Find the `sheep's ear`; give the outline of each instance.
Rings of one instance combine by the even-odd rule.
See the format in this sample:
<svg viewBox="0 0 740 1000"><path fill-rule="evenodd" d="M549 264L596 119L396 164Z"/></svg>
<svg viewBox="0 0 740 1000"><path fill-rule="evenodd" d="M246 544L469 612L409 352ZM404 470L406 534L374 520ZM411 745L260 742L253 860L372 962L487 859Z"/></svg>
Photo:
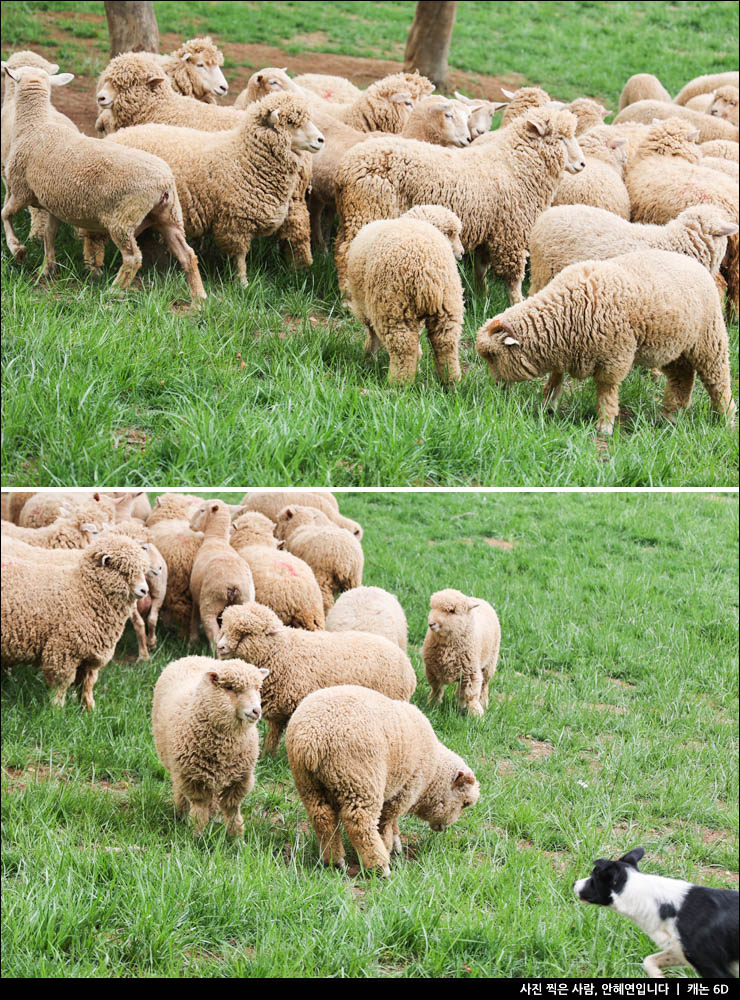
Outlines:
<svg viewBox="0 0 740 1000"><path fill-rule="evenodd" d="M256 83L261 83L263 79L263 77L261 73L260 73L256 75L255 80Z"/></svg>
<svg viewBox="0 0 740 1000"><path fill-rule="evenodd" d="M107 554L103 554L100 559L100 565L103 566L107 566L110 560L110 556Z"/></svg>
<svg viewBox="0 0 740 1000"><path fill-rule="evenodd" d="M691 132L688 136L689 141L694 143L698 143L700 136L700 132L698 129Z"/></svg>
<svg viewBox="0 0 740 1000"><path fill-rule="evenodd" d="M74 78L74 74L68 73L59 74L51 75L50 74L49 81L52 86L62 86L71 82Z"/></svg>
<svg viewBox="0 0 740 1000"><path fill-rule="evenodd" d="M516 96L516 92L509 91L502 87L500 88L505 97L506 97L510 100L511 100Z"/></svg>
<svg viewBox="0 0 740 1000"><path fill-rule="evenodd" d="M510 335L512 338L515 337L515 332L512 326L505 320L499 317L495 317L487 323L487 331L489 335L493 335L502 331L503 331Z"/></svg>
<svg viewBox="0 0 740 1000"><path fill-rule="evenodd" d="M611 149L618 149L625 145L627 141L626 137L622 136L612 136L607 141L607 147Z"/></svg>
<svg viewBox="0 0 740 1000"><path fill-rule="evenodd" d="M260 676L262 681L264 681L270 673L270 670L266 668L258 668L258 673Z"/></svg>
<svg viewBox="0 0 740 1000"><path fill-rule="evenodd" d="M520 346L520 341L513 337L509 336L504 338L503 343L508 346Z"/></svg>
<svg viewBox="0 0 740 1000"><path fill-rule="evenodd" d="M738 232L739 226L732 222L726 222L715 225L711 231L711 235L718 236L731 236Z"/></svg>
<svg viewBox="0 0 740 1000"><path fill-rule="evenodd" d="M472 600L468 602L468 609L469 611L477 607L481 606L481 602L479 601Z"/></svg>
<svg viewBox="0 0 740 1000"><path fill-rule="evenodd" d="M213 514L219 510L219 506L218 501L216 501L211 504L210 509Z"/></svg>
<svg viewBox="0 0 740 1000"><path fill-rule="evenodd" d="M287 67L284 67L280 70L283 72L287 74Z"/></svg>
<svg viewBox="0 0 740 1000"><path fill-rule="evenodd" d="M191 59L192 55L190 52L185 52L181 57L181 61L185 62Z"/></svg>
<svg viewBox="0 0 740 1000"><path fill-rule="evenodd" d="M396 103L406 103L412 100L412 95L407 92L395 92L390 97L390 101Z"/></svg>
<svg viewBox="0 0 740 1000"><path fill-rule="evenodd" d="M209 679L214 686L218 686L219 682L219 675L216 671L211 671L207 673Z"/></svg>
<svg viewBox="0 0 740 1000"><path fill-rule="evenodd" d="M494 114L498 111L506 107L509 102L491 102L487 102L490 106L492 110L492 114Z"/></svg>
<svg viewBox="0 0 740 1000"><path fill-rule="evenodd" d="M536 133L540 136L544 136L547 130L547 126L546 123L535 118L527 118L526 123L528 130L533 133Z"/></svg>
<svg viewBox="0 0 740 1000"><path fill-rule="evenodd" d="M460 788L467 784L474 784L475 780L472 771L458 770L454 778L453 777L452 787L456 788Z"/></svg>
<svg viewBox="0 0 740 1000"><path fill-rule="evenodd" d="M20 78L18 70L11 69L7 64L8 63L3 63L3 68L8 76L16 82L18 82Z"/></svg>
<svg viewBox="0 0 740 1000"><path fill-rule="evenodd" d="M455 98L463 103L468 104L472 104L473 102L472 100L459 92L455 91L454 94Z"/></svg>
<svg viewBox="0 0 740 1000"><path fill-rule="evenodd" d="M294 511L291 507L287 507L284 511L284 516L286 520L291 519L292 519L294 515Z"/></svg>
<svg viewBox="0 0 740 1000"><path fill-rule="evenodd" d="M162 75L156 75L148 78L146 82L147 87L151 90L155 90L159 86L165 82L165 77Z"/></svg>
<svg viewBox="0 0 740 1000"><path fill-rule="evenodd" d="M637 868L637 864L644 855L645 853L645 849L641 847L637 847L621 857L619 861Z"/></svg>
<svg viewBox="0 0 740 1000"><path fill-rule="evenodd" d="M279 124L280 116L280 109L273 109L267 117L267 122L270 126L275 127Z"/></svg>
<svg viewBox="0 0 740 1000"><path fill-rule="evenodd" d="M54 75L58 73L59 71L59 65L57 64L51 64L50 66L49 73L50 75Z"/></svg>

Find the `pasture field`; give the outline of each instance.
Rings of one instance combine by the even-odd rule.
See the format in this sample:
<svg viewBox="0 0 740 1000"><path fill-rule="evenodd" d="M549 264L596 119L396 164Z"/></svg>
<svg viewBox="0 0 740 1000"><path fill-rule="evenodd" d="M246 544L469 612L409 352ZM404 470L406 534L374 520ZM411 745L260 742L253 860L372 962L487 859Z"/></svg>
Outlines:
<svg viewBox="0 0 740 1000"><path fill-rule="evenodd" d="M420 680L414 702L427 712L441 740L465 757L481 781L481 801L443 835L410 817L401 820L404 856L392 862L391 880L324 870L290 775L283 745L275 759L258 761L256 787L245 803L245 842L233 845L217 824L197 842L173 814L170 782L154 754L149 721L152 688L163 665L186 652L183 644L167 634L149 664L136 665L132 632L100 677L95 713L84 714L73 699L55 713L39 671L23 667L2 678L3 974L9 977L331 977L642 976L641 959L655 948L641 932L615 914L577 903L572 881L589 873L593 859L643 845L645 870L717 886L737 887L737 507L732 495L347 494L339 496L342 511L365 525L365 581L397 592L410 622L410 654ZM441 707L430 707L420 654L430 593L447 585L492 601L501 616L503 642L490 711L481 719L461 717L449 690Z"/></svg>
<svg viewBox="0 0 740 1000"><path fill-rule="evenodd" d="M66 228L58 240L59 275L48 290L36 283L42 248L31 246L25 264L15 264L2 243L3 333L2 479L6 485L237 485L252 481L265 485L737 485L738 436L711 416L703 387L675 428L660 419L662 386L636 370L622 386L622 423L609 445L596 441L593 384L571 384L555 418L542 413L540 383L526 383L501 392L472 348L477 328L507 304L502 284L490 283L486 294L473 294L470 267L462 265L467 308L461 353L465 376L457 389L443 388L434 376L427 346L416 385L405 389L387 387L387 357L365 361L361 325L340 306L332 256L319 253L311 270L292 273L269 240L255 246L248 260L249 289L234 286L228 264L208 242L196 243L210 300L198 316L173 313L170 306L186 292L180 272L143 272L143 287L120 299L109 288L117 264L110 249L104 278L98 285L85 277L79 245ZM651 67L673 93L693 75L736 65L738 3L461 3L450 56L458 87L463 73L470 93L488 93L495 80L541 83L564 99L590 93L614 107L627 76ZM178 39L210 31L227 52L226 70L234 95L262 58L302 59L301 68L331 70L338 55L355 60L361 83L388 70L400 57L414 6L410 3L294 3L238 4L189 2L156 4L165 51ZM107 38L101 3L20 3L3 5L3 57L16 48L35 47L82 77L69 87L82 117L94 114L94 77L107 61ZM737 396L737 325L730 328L733 387ZM25 236L27 219L17 218L18 232Z"/></svg>

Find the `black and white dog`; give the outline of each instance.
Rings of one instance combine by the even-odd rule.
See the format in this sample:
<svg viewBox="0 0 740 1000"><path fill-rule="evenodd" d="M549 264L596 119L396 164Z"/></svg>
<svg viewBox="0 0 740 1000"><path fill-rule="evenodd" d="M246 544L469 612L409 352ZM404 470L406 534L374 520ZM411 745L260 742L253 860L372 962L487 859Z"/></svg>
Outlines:
<svg viewBox="0 0 740 1000"><path fill-rule="evenodd" d="M738 976L740 894L736 891L697 886L685 881L639 872L636 864L646 852L639 846L615 861L598 859L589 878L581 879L574 884L574 893L583 902L606 906L630 918L661 947L661 951L646 958L643 963L649 978L665 978L661 968L690 964L704 978L729 978Z"/></svg>

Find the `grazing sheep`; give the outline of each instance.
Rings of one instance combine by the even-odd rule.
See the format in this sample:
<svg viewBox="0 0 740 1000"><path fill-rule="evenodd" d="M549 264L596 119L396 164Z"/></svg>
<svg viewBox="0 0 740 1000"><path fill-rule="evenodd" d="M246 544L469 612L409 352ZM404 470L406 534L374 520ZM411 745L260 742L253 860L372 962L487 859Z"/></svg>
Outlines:
<svg viewBox="0 0 740 1000"><path fill-rule="evenodd" d="M454 589L447 589L431 594L428 627L422 650L426 675L431 688L429 700L441 704L446 684L456 683L459 708L472 715L482 716L489 703L489 684L497 666L501 637L500 625L496 612L489 603L479 598L469 597Z"/></svg>
<svg viewBox="0 0 740 1000"><path fill-rule="evenodd" d="M169 55L157 57L176 93L194 98L204 103L213 104L217 103L216 98L225 96L228 91L228 83L221 69L224 61L224 55L209 36L201 36L186 41Z"/></svg>
<svg viewBox="0 0 740 1000"><path fill-rule="evenodd" d="M444 149L400 138L374 139L349 150L340 163L335 177L340 224L335 251L340 290L347 290L347 255L350 243L365 223L384 218L396 218L417 204L440 204L456 214L462 222L461 238L464 248L474 254L476 280L481 286L490 267L506 283L510 302L520 301L529 235L536 216L551 204L563 169L576 172L584 168L583 156L575 136L576 119L570 112L548 109L529 113L513 122L493 145L485 143L486 135L464 150Z"/></svg>
<svg viewBox="0 0 740 1000"><path fill-rule="evenodd" d="M310 90L326 100L342 103L352 103L364 94L362 90L343 77L325 74L309 74L297 75L292 81L296 86Z"/></svg>
<svg viewBox="0 0 740 1000"><path fill-rule="evenodd" d="M396 596L381 588L363 586L344 592L330 610L326 620L326 630L334 632L359 631L381 635L398 645L401 650L406 652L408 627L405 614Z"/></svg>
<svg viewBox="0 0 740 1000"><path fill-rule="evenodd" d="M712 276L699 262L675 252L647 249L600 261L591 260L565 267L542 291L487 322L478 332L475 350L487 361L492 377L505 382L527 381L551 373L544 396L553 409L562 387L563 372L579 379L593 377L596 388L599 432L611 434L618 411L619 386L635 365L661 369L667 378L663 412L671 419L677 410L689 406L696 373L709 393L713 409L725 415L732 424L735 406L731 393L727 334L720 301Z"/></svg>
<svg viewBox="0 0 740 1000"><path fill-rule="evenodd" d="M732 124L737 127L739 123L739 119L738 104L740 100L740 92L738 87L730 86L725 86L718 89L714 92L713 99L708 109L708 114L715 116L728 121Z"/></svg>
<svg viewBox="0 0 740 1000"><path fill-rule="evenodd" d="M454 95L457 100L467 106L470 113L469 122L469 130L471 141L482 135L487 134L491 129L493 118L496 112L506 107L507 102L494 102L482 99L471 99L456 91Z"/></svg>
<svg viewBox="0 0 740 1000"><path fill-rule="evenodd" d="M366 328L365 351L373 356L383 346L390 355L389 382L394 385L414 381L421 352L420 337L422 328L426 327L438 377L444 382L452 383L460 380L459 348L464 310L462 285L456 263L464 254L460 240L461 222L455 214L437 205L418 205L396 219L374 221L362 227L351 243L347 256L348 301L353 314Z"/></svg>
<svg viewBox="0 0 740 1000"><path fill-rule="evenodd" d="M684 86L675 99L675 103L679 105L685 105L688 100L697 95L711 92L726 85L740 87L740 74L737 70L706 75L695 78Z"/></svg>
<svg viewBox="0 0 740 1000"><path fill-rule="evenodd" d="M316 508L294 504L281 509L276 522L276 538L285 541L287 549L308 564L313 571L322 594L325 615L333 605L335 596L341 592L361 585L364 557L361 545L357 538L346 531L337 527L326 515Z"/></svg>
<svg viewBox="0 0 740 1000"><path fill-rule="evenodd" d="M177 628L182 637L188 634L193 612L193 607L190 591L190 581L194 560L203 539L202 533L191 531L190 519L197 507L203 502L200 498L183 494L162 494L157 499L146 525L151 540L162 554L168 569L167 587L162 609L163 616Z"/></svg>
<svg viewBox="0 0 740 1000"><path fill-rule="evenodd" d="M171 662L161 673L154 688L152 714L152 728L158 757L172 779L175 810L179 815L189 808L189 817L197 836L202 833L215 807L219 808L226 823L228 833L237 837L243 833L244 824L240 809L242 801L254 786L254 771L259 752L259 738L256 723L261 715L260 689L268 672L237 659L222 662L203 656L190 656Z"/></svg>
<svg viewBox="0 0 740 1000"><path fill-rule="evenodd" d="M2 535L18 539L31 546L49 549L81 549L86 547L94 537L98 535L107 521L101 511L96 514L88 510L68 512L62 508L60 517L50 525L39 528L28 528L19 526L9 522L2 522Z"/></svg>
<svg viewBox="0 0 740 1000"><path fill-rule="evenodd" d="M95 708L93 690L100 670L111 660L135 602L147 594L145 575L147 557L140 545L127 537L105 534L88 546L75 566L56 566L11 560L2 573L2 658L4 665L38 664L52 692L52 703L60 708L64 703L67 690L72 683L80 683L80 698L88 710Z"/></svg>
<svg viewBox="0 0 740 1000"><path fill-rule="evenodd" d="M301 182L304 152L317 153L322 147L325 139L309 118L306 102L298 94L275 93L250 106L243 114L239 126L228 131L206 132L167 125L153 124L124 129L109 136L105 141L157 154L168 163L174 174L182 208L186 235L195 238L211 232L219 248L232 257L242 286L247 286L246 257L254 238L275 234L284 222L297 187Z"/></svg>
<svg viewBox="0 0 740 1000"><path fill-rule="evenodd" d="M272 610L255 602L230 607L224 610L221 633L217 646L219 658L236 657L269 670L269 679L263 687L263 713L269 729L265 744L265 753L273 753L277 750L281 735L290 717L302 700L314 690L340 684L352 683L379 691L393 699L410 700L416 687L416 677L408 657L392 642L381 636L363 632L345 632L309 631L286 627Z"/></svg>
<svg viewBox="0 0 740 1000"><path fill-rule="evenodd" d="M25 258L25 248L19 243L12 226L12 216L28 205L45 209L49 216L44 232L45 265L42 276L49 277L56 271L54 246L60 220L91 233L107 233L121 252L122 264L114 283L122 289L129 287L141 265L141 255L135 237L149 226L160 233L185 272L193 302L205 298L196 256L186 242L178 196L172 171L161 158L141 152L110 147L57 123L51 113L50 94L52 85L66 84L72 77L71 73L52 76L39 69L25 68L7 71L16 81L16 117L14 143L6 167L10 194L3 207L2 218L8 246L15 257ZM50 170L51 163L63 162L64 170Z"/></svg>
<svg viewBox="0 0 740 1000"><path fill-rule="evenodd" d="M724 139L737 142L739 134L738 127L726 120L684 107L652 100L650 101L640 101L625 108L615 117L614 124L633 122L651 125L656 118L660 120L678 118L693 126L699 133L699 141L703 142L716 139Z"/></svg>
<svg viewBox="0 0 740 1000"><path fill-rule="evenodd" d="M628 192L622 178L625 159L624 147L627 141L625 137L614 135L608 126L601 125L579 137L579 143L583 152L585 165L583 171L574 175L564 174L560 180L552 205L574 205L585 204L606 210L626 220L630 220L630 204Z"/></svg>
<svg viewBox="0 0 740 1000"><path fill-rule="evenodd" d="M313 507L321 511L338 526L352 533L358 540L362 540L363 530L360 524L340 514L336 499L329 491L294 491L289 490L278 492L250 492L245 495L234 513L238 514L251 510L258 511L276 523L279 514L287 505L298 504L302 506Z"/></svg>
<svg viewBox="0 0 740 1000"><path fill-rule="evenodd" d="M644 73L632 75L623 87L618 104L618 111L622 110L629 105L642 100L651 100L672 103L672 98L655 75Z"/></svg>
<svg viewBox="0 0 740 1000"><path fill-rule="evenodd" d="M533 228L530 241L531 280L530 295L539 291L566 266L585 260L603 260L626 253L648 248L674 251L695 258L713 274L717 273L726 251L727 237L738 231L738 226L730 221L723 210L713 205L698 205L687 209L663 226L627 222L606 211L588 206L569 206L553 207L540 215Z"/></svg>
<svg viewBox="0 0 740 1000"><path fill-rule="evenodd" d="M286 747L293 778L318 840L323 864L344 867L346 863L340 828L340 819L365 869L377 869L386 876L390 874L390 853L402 851L398 818L409 813L428 823L433 831L441 832L457 821L464 809L476 803L480 795L478 782L468 764L439 741L426 717L414 706L353 685L343 685L312 693L299 705L287 727Z"/></svg>
<svg viewBox="0 0 740 1000"><path fill-rule="evenodd" d="M725 140L711 140L700 144L700 150L705 157L721 157L736 163L740 160L740 147L737 142Z"/></svg>
<svg viewBox="0 0 740 1000"><path fill-rule="evenodd" d="M229 507L222 500L210 500L201 504L191 517L190 526L193 531L203 532L203 540L194 559L190 581L190 592L193 603L189 640L192 644L197 640L201 622L211 646L215 650L220 624L220 617L227 606L255 600L255 590L251 572L246 562L230 545L231 519Z"/></svg>
<svg viewBox="0 0 740 1000"><path fill-rule="evenodd" d="M274 537L274 522L254 510L241 515L234 520L230 544L248 564L253 576L256 601L271 608L285 625L310 630L323 629L325 622L322 595L312 570L307 563L286 551L280 551L280 547L285 545Z"/></svg>

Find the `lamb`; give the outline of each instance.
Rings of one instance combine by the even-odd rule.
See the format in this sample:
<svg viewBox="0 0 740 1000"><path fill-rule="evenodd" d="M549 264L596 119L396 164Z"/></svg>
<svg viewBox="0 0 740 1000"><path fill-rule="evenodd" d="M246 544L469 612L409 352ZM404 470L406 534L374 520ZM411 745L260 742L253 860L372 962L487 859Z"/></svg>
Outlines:
<svg viewBox="0 0 740 1000"><path fill-rule="evenodd" d="M315 690L340 684L352 683L381 692L391 699L410 700L416 687L416 677L408 657L392 642L379 635L361 632L308 631L286 627L272 610L256 602L228 607L224 612L221 633L217 646L219 658L237 657L270 671L263 689L263 714L269 728L265 743L265 753L275 753L283 731L291 715L306 696Z"/></svg>
<svg viewBox="0 0 740 1000"><path fill-rule="evenodd" d="M310 630L323 629L325 622L322 595L312 570L307 563L288 552L278 550L283 544L274 537L274 525L272 520L253 510L234 519L230 543L249 566L253 577L256 601L271 608L285 625Z"/></svg>
<svg viewBox="0 0 740 1000"><path fill-rule="evenodd" d="M396 218L416 204L438 204L454 212L462 222L461 240L466 250L474 254L476 281L482 286L489 267L506 282L510 302L520 301L529 233L536 217L552 203L563 168L576 173L584 168L583 154L575 137L576 118L569 112L550 108L529 113L513 122L495 144L486 144L484 135L466 149L458 150L437 148L413 141L396 138L371 140L348 151L340 163L335 177L340 224L335 251L340 290L347 291L347 255L350 243L365 223L384 218Z"/></svg>
<svg viewBox="0 0 740 1000"><path fill-rule="evenodd" d="M175 92L209 104L217 104L216 98L225 96L228 91L228 83L221 69L224 61L223 53L213 42L209 36L199 36L185 42L169 55L157 58L168 77Z"/></svg>
<svg viewBox="0 0 740 1000"><path fill-rule="evenodd" d="M109 136L105 141L158 154L168 163L174 174L182 208L186 235L191 238L211 232L219 248L233 258L241 285L247 286L246 257L254 238L276 233L284 223L294 194L301 181L303 165L301 152L317 153L322 147L325 139L309 118L306 102L297 94L275 93L250 106L236 129L211 133L168 125L152 124L123 129Z"/></svg>
<svg viewBox="0 0 740 1000"><path fill-rule="evenodd" d="M390 854L402 852L398 819L409 812L429 824L432 830L439 833L457 821L464 809L475 804L479 797L479 784L467 763L440 742L428 720L416 707L352 685L341 685L312 693L299 705L287 727L286 746L292 775L318 840L322 864L344 867L346 863L339 824L340 818L364 868L390 876Z"/></svg>
<svg viewBox="0 0 740 1000"><path fill-rule="evenodd" d="M361 545L356 537L332 523L326 515L316 508L292 504L279 511L276 524L276 538L285 541L287 550L305 561L313 571L322 594L325 615L330 610L338 593L361 585L364 557Z"/></svg>
<svg viewBox="0 0 740 1000"><path fill-rule="evenodd" d="M711 140L700 144L700 150L704 156L713 157L721 157L737 163L740 158L740 147L737 142L725 140Z"/></svg>
<svg viewBox="0 0 740 1000"><path fill-rule="evenodd" d="M297 86L312 91L326 100L350 104L362 96L363 91L343 77L325 74L309 74L297 75L292 82Z"/></svg>
<svg viewBox="0 0 740 1000"><path fill-rule="evenodd" d="M583 171L575 175L565 174L561 178L552 205L588 205L603 209L629 221L631 212L628 192L622 178L625 159L624 147L627 138L614 135L608 126L597 126L580 137L579 142L584 155L585 166Z"/></svg>
<svg viewBox="0 0 740 1000"><path fill-rule="evenodd" d="M579 379L593 377L596 388L599 432L611 435L618 412L619 385L635 365L662 369L667 378L663 410L670 420L678 409L689 406L696 373L707 389L714 409L733 423L735 407L731 392L727 333L719 297L711 274L697 261L671 251L647 249L600 261L591 260L567 266L542 291L491 319L477 332L476 351L487 361L492 377L507 382L524 381L552 373L545 390L546 401L554 408L561 389L564 371Z"/></svg>
<svg viewBox="0 0 740 1000"><path fill-rule="evenodd" d="M634 122L650 125L656 119L678 118L693 126L699 133L699 141L703 142L718 139L723 139L737 142L740 134L737 126L726 120L684 107L652 100L650 101L640 101L625 108L614 118L614 124Z"/></svg>
<svg viewBox="0 0 740 1000"><path fill-rule="evenodd" d="M648 248L674 251L695 258L713 274L717 273L726 251L727 237L738 231L738 226L730 221L721 209L713 205L698 205L684 210L676 218L661 226L626 222L603 210L585 205L554 207L541 214L533 227L530 242L531 282L529 291L531 295L539 291L566 266L585 260L603 260L626 253Z"/></svg>
<svg viewBox="0 0 740 1000"><path fill-rule="evenodd" d="M62 508L62 515L50 525L40 528L28 528L19 526L9 522L2 521L2 534L22 541L31 546L47 549L84 549L100 532L106 522L101 514L93 518L88 511L68 512Z"/></svg>
<svg viewBox="0 0 740 1000"><path fill-rule="evenodd" d="M408 628L405 613L396 596L381 588L363 586L344 592L331 609L326 619L326 630L334 632L361 631L381 635L398 645L401 650L406 652Z"/></svg>
<svg viewBox="0 0 740 1000"><path fill-rule="evenodd" d="M147 522L148 536L163 556L168 568L167 586L162 609L163 614L179 631L181 636L188 634L193 612L193 605L190 593L190 581L194 560L203 539L202 533L191 531L190 519L198 506L203 502L200 498L183 494L162 494L157 499Z"/></svg>
<svg viewBox="0 0 740 1000"><path fill-rule="evenodd" d="M651 100L672 103L672 98L655 75L644 73L632 75L625 84L620 96L618 107L619 112L629 105L642 100Z"/></svg>
<svg viewBox="0 0 740 1000"><path fill-rule="evenodd" d="M740 73L735 70L726 72L701 76L694 79L685 85L675 98L675 103L679 105L685 105L688 100L697 95L711 92L726 85L740 87Z"/></svg>
<svg viewBox="0 0 740 1000"><path fill-rule="evenodd" d="M378 220L362 227L351 243L347 257L348 301L354 316L366 326L365 351L373 356L383 345L390 355L389 383L402 384L414 381L421 352L420 333L425 326L433 352L436 372L442 382L452 383L460 380L459 348L464 310L462 285L456 264L464 252L460 237L462 224L455 214L437 205L418 205L396 219Z"/></svg>
<svg viewBox="0 0 740 1000"><path fill-rule="evenodd" d="M494 115L498 111L507 106L507 102L494 102L486 100L469 98L456 91L454 95L457 100L467 106L470 112L469 123L469 130L471 141L490 132Z"/></svg>
<svg viewBox="0 0 740 1000"><path fill-rule="evenodd" d="M175 810L179 815L189 809L189 817L197 836L203 832L215 807L220 809L230 835L239 837L243 832L242 801L254 786L254 771L259 752L259 739L256 723L261 715L260 689L268 672L236 659L220 662L205 656L190 656L172 662L162 671L153 690L152 727L158 757L172 779Z"/></svg>
<svg viewBox="0 0 740 1000"><path fill-rule="evenodd" d="M739 123L739 115L738 106L740 99L740 92L737 87L731 86L724 86L716 90L713 95L713 99L708 109L708 114L715 116L728 121L732 124L737 127Z"/></svg>
<svg viewBox="0 0 740 1000"><path fill-rule="evenodd" d="M53 566L12 560L2 573L2 661L8 666L24 663L39 665L51 690L53 705L63 706L69 686L75 682L81 684L80 699L89 711L96 707L93 691L100 670L111 660L135 602L147 594L145 575L147 557L141 547L129 538L107 534L93 541L82 554L76 566Z"/></svg>
<svg viewBox="0 0 740 1000"><path fill-rule="evenodd" d="M255 589L250 568L243 558L230 546L231 520L229 507L222 500L209 500L200 505L191 518L190 527L195 531L203 532L203 540L194 559L190 581L190 592L193 603L189 639L191 643L197 641L200 622L213 649L216 645L220 617L227 606L255 600Z"/></svg>
<svg viewBox="0 0 740 1000"><path fill-rule="evenodd" d="M254 510L277 522L279 513L288 505L295 504L316 508L324 513L332 522L353 534L360 541L363 536L363 530L360 524L340 514L335 497L328 491L283 491L279 492L250 492L245 494L235 512L236 516L248 510Z"/></svg>
<svg viewBox="0 0 740 1000"><path fill-rule="evenodd" d="M28 205L45 209L50 214L44 232L45 265L42 276L49 277L56 271L54 244L60 221L65 221L89 233L107 233L122 253L122 264L114 283L124 290L129 287L142 263L135 237L148 226L160 232L186 273L193 303L205 297L196 256L185 240L181 210L172 171L160 158L142 152L109 147L55 122L50 110L50 87L70 82L72 74L50 75L38 69L7 70L17 84L15 136L7 168L9 195L1 211L8 247L16 258L24 259L25 251L13 231L12 216ZM65 166L63 172L49 169L62 158ZM95 185L89 185L89 176L95 175Z"/></svg>
<svg viewBox="0 0 740 1000"><path fill-rule="evenodd" d="M501 637L500 625L496 612L489 603L479 598L469 597L454 589L445 589L431 595L428 628L422 650L426 674L431 688L429 700L441 705L446 684L456 683L459 708L475 716L482 716L489 703L489 683L497 667Z"/></svg>

